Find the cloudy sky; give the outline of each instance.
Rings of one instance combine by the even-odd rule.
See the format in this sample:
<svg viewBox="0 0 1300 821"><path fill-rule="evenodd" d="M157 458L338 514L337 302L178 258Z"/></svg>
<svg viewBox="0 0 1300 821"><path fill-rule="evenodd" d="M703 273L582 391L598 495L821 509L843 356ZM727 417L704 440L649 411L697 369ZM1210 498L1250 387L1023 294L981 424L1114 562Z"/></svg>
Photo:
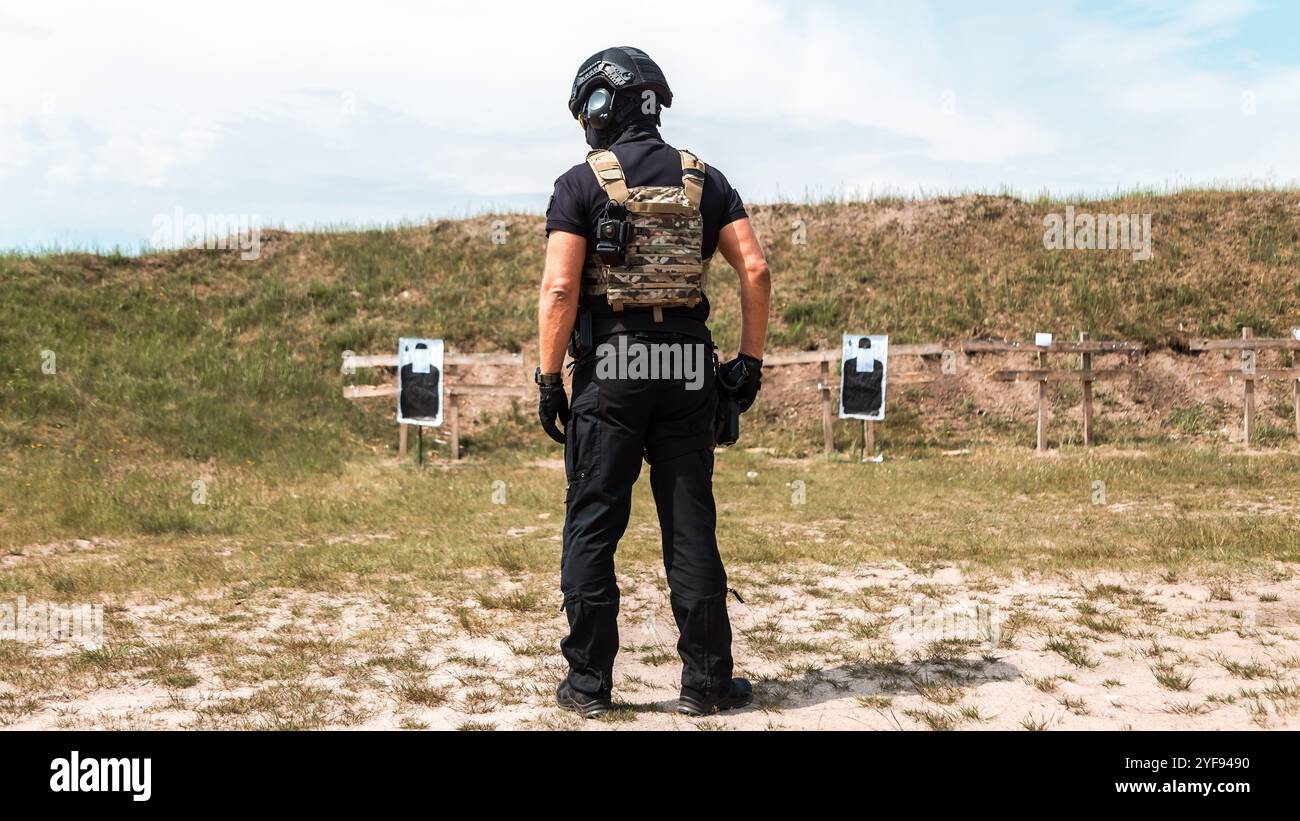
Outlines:
<svg viewBox="0 0 1300 821"><path fill-rule="evenodd" d="M677 101L665 114L664 136L721 168L749 201L1006 189L1021 193L1098 193L1139 186L1293 184L1300 178L1300 8L1283 0L962 2L659 2L622 8L551 0L545 3L311 2L77 2L70 0L2 0L0 15L0 247L66 246L136 248L149 241L158 214L256 214L267 226L383 225L499 209L543 210L554 178L585 155L583 136L565 108L572 76L582 59L607 45L636 44L664 67Z"/></svg>

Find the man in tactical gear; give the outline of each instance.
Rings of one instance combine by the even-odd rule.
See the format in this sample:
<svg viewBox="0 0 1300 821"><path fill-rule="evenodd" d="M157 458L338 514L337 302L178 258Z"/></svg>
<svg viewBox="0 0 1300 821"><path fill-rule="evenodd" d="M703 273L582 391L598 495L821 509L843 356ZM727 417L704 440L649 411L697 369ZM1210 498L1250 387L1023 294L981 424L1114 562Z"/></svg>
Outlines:
<svg viewBox="0 0 1300 821"><path fill-rule="evenodd" d="M726 575L717 549L712 478L719 380L740 412L751 406L759 388L770 291L768 266L740 198L722 174L690 153L667 146L658 133L662 108L672 104L672 94L662 70L640 49L619 46L597 53L583 63L574 81L568 106L594 151L558 179L547 212L548 247L540 298L539 416L546 433L565 445L567 493L560 580L570 632L560 645L570 669L557 691L557 704L588 717L610 710L613 665L618 646L618 593L613 554L629 520L632 488L646 459L660 524L664 558L683 667L679 710L696 716L741 706L753 699L750 683L733 675ZM599 367L601 356L639 344L659 347L702 346L712 353L706 271L716 250L739 275L742 328L739 355L695 382L672 375L645 379ZM572 356L572 406L566 398L561 371L567 342Z"/></svg>

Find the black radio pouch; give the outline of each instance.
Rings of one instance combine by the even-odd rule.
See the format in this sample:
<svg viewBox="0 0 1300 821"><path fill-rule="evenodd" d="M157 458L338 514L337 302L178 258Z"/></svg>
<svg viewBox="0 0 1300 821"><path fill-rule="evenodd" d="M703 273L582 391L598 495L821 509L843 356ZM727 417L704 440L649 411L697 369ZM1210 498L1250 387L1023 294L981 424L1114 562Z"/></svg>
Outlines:
<svg viewBox="0 0 1300 821"><path fill-rule="evenodd" d="M633 234L633 224L626 220L626 209L610 200L606 206L602 217L597 221L596 232L596 253L603 264L613 266L622 265L626 258L626 246L631 242Z"/></svg>

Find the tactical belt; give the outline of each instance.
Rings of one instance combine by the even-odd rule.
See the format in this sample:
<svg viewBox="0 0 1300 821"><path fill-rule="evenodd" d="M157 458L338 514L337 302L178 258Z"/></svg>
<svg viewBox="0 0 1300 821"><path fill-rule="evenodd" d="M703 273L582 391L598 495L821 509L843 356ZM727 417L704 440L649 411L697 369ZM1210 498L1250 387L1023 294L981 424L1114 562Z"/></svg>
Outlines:
<svg viewBox="0 0 1300 821"><path fill-rule="evenodd" d="M695 337L712 346L712 337L706 324L702 321L694 318L664 313L662 321L656 322L651 311L645 310L627 310L617 317L592 317L592 335L593 341L619 333L638 332L672 333Z"/></svg>

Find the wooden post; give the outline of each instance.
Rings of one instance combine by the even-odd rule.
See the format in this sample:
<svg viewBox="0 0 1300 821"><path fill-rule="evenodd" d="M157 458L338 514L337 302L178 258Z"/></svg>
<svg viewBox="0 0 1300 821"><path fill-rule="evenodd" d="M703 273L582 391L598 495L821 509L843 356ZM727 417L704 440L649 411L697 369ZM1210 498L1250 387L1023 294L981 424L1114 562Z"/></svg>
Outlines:
<svg viewBox="0 0 1300 821"><path fill-rule="evenodd" d="M1295 423L1297 439L1300 439L1300 379L1296 379L1293 383L1293 398L1295 418Z"/></svg>
<svg viewBox="0 0 1300 821"><path fill-rule="evenodd" d="M875 422L871 420L864 420L864 446L863 459L874 458L876 454L875 437Z"/></svg>
<svg viewBox="0 0 1300 821"><path fill-rule="evenodd" d="M1082 405L1084 446L1093 446L1093 435L1092 358L1092 353L1082 353ZM1082 343L1088 341L1090 335L1086 332L1080 332L1079 339Z"/></svg>
<svg viewBox="0 0 1300 821"><path fill-rule="evenodd" d="M1244 406L1244 438L1247 445L1252 441L1254 433L1255 399L1255 385L1254 374L1243 376ZM1254 335L1251 327L1242 327L1242 339L1249 339ZM1244 357L1249 353L1243 349L1242 356Z"/></svg>
<svg viewBox="0 0 1300 821"><path fill-rule="evenodd" d="M824 360L820 362L820 381L822 408L823 447L824 455L831 456L834 452L833 429L833 417L830 382L830 369L828 361Z"/></svg>
<svg viewBox="0 0 1300 821"><path fill-rule="evenodd" d="M1046 433L1047 415L1047 383L1045 378L1039 378L1037 392L1037 452L1041 454L1047 451ZM1045 352L1039 352L1037 357L1039 370L1046 370L1046 356Z"/></svg>
<svg viewBox="0 0 1300 821"><path fill-rule="evenodd" d="M408 428L409 426L403 423L399 423L399 456L404 456L407 454L408 444Z"/></svg>
<svg viewBox="0 0 1300 821"><path fill-rule="evenodd" d="M457 461L460 457L460 453L458 407L458 395L452 391L448 396L448 403L447 410L450 433L450 452L452 461Z"/></svg>

